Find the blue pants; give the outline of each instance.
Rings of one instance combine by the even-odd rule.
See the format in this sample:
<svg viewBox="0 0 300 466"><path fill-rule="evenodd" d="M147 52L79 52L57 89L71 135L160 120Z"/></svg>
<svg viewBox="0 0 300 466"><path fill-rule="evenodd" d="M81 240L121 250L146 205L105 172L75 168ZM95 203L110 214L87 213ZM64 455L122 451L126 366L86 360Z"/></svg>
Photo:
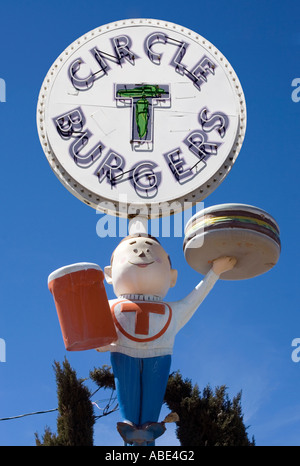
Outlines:
<svg viewBox="0 0 300 466"><path fill-rule="evenodd" d="M139 426L147 422L157 422L163 402L165 392L168 380L171 362L171 355L148 358L135 358L116 352L111 352L111 359L112 367L114 375L117 393L121 414L124 420L127 420Z"/></svg>

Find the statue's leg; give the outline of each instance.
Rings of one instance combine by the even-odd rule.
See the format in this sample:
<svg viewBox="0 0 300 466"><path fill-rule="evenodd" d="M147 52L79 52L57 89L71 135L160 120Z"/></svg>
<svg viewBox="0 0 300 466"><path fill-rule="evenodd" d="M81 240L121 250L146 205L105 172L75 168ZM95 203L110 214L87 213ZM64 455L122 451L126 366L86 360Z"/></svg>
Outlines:
<svg viewBox="0 0 300 466"><path fill-rule="evenodd" d="M157 424L162 406L169 375L171 363L171 355L163 356L143 359L142 391L141 425L149 422ZM150 446L155 446L155 441L146 444ZM156 429L155 425L152 429Z"/></svg>
<svg viewBox="0 0 300 466"><path fill-rule="evenodd" d="M122 353L112 352L111 355L112 370L114 375L116 388L120 411L123 419L131 422L137 425L140 423L140 413L141 383L140 362L139 358L133 358L123 354Z"/></svg>
<svg viewBox="0 0 300 466"><path fill-rule="evenodd" d="M143 359L142 384L142 397L141 424L148 422L158 422L160 412L162 406L171 366L171 355L165 355L167 356L162 356Z"/></svg>
<svg viewBox="0 0 300 466"><path fill-rule="evenodd" d="M133 358L120 353L111 353L111 360L116 386L118 400L122 417L124 422L118 423L118 431L125 441L125 445L128 443L132 445L145 445L154 446L156 438L163 434L165 428L164 423L157 423L161 409L168 380L171 362L171 355L148 358Z"/></svg>

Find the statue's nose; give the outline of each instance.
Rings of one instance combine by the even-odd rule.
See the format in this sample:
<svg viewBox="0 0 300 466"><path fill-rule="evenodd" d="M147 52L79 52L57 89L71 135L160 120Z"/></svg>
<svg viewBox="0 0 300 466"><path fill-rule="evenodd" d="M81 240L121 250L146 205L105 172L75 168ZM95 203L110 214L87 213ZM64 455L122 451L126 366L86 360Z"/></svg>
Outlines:
<svg viewBox="0 0 300 466"><path fill-rule="evenodd" d="M145 254L142 250L139 255L139 257L145 257Z"/></svg>

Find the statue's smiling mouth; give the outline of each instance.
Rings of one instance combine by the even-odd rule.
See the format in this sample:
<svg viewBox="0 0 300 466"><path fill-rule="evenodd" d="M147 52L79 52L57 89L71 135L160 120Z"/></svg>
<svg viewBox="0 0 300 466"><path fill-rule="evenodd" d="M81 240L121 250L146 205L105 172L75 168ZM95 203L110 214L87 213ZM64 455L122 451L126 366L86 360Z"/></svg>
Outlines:
<svg viewBox="0 0 300 466"><path fill-rule="evenodd" d="M154 261L146 263L134 263L129 261L130 264L135 265L139 267L144 268L154 263Z"/></svg>

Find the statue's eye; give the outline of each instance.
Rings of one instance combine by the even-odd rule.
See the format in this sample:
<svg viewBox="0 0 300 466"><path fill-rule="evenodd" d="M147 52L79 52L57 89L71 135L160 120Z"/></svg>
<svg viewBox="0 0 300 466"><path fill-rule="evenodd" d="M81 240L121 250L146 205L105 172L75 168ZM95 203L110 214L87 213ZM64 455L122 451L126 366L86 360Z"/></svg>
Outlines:
<svg viewBox="0 0 300 466"><path fill-rule="evenodd" d="M146 249L146 252L149 253L151 251L148 249Z"/></svg>
<svg viewBox="0 0 300 466"><path fill-rule="evenodd" d="M138 251L139 250L135 248L134 250L133 248L133 252L137 253Z"/></svg>

